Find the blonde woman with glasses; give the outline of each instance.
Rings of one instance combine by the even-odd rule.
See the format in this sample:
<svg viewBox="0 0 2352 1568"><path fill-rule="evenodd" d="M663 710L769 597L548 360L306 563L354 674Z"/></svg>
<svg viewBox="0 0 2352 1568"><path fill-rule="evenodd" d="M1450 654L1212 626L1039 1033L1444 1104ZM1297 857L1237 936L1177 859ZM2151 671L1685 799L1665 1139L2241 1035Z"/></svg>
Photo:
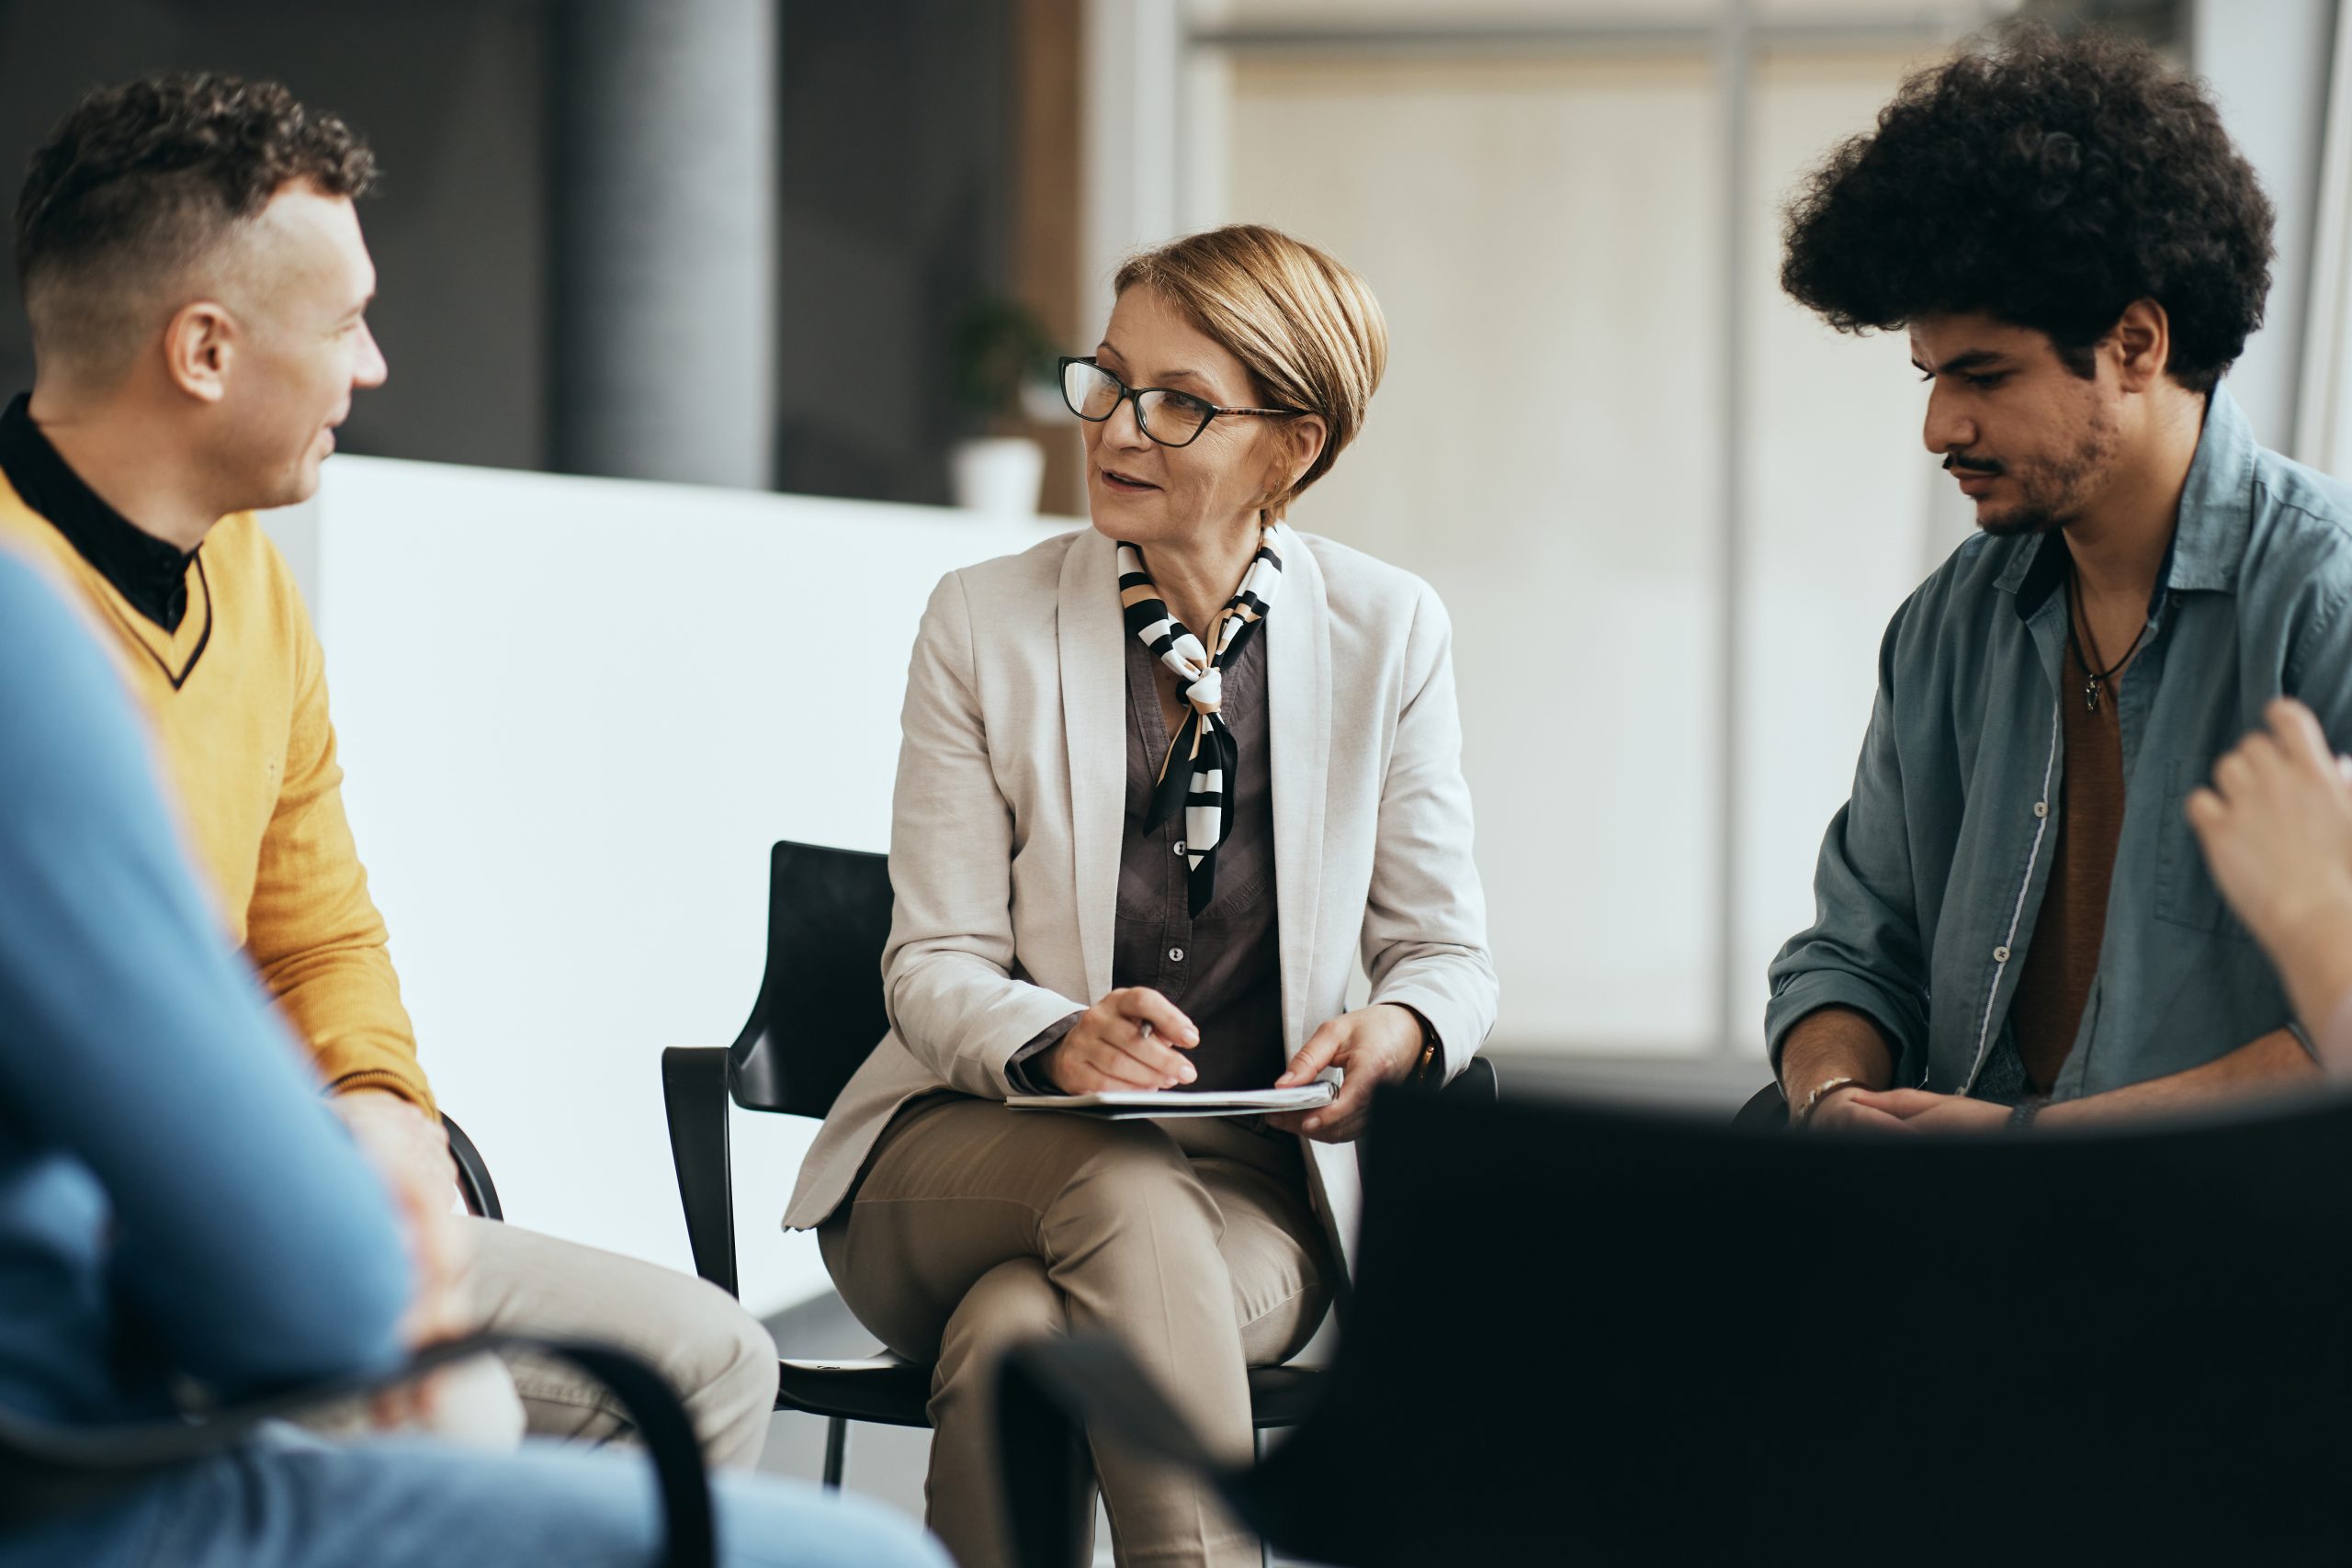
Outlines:
<svg viewBox="0 0 2352 1568"><path fill-rule="evenodd" d="M890 858L897 912L883 962L890 1030L842 1095L804 1165L786 1223L817 1229L828 1267L852 1310L898 1354L935 1364L928 1517L966 1568L1007 1562L986 1384L1010 1344L1070 1328L1117 1332L1199 1429L1238 1461L1250 1450L1247 1367L1285 1360L1313 1335L1342 1275L1357 1187L1354 1146L1376 1084L1455 1074L1482 1044L1496 1010L1444 609L1417 578L1282 521L1357 434L1385 362L1385 325L1369 288L1331 257L1270 229L1238 226L1182 239L1126 264L1101 344L1062 367L1064 396L1082 424L1092 528L946 577L929 603L910 668ZM1254 1563L1257 1547L1195 1483L1108 1450L1096 1462L1121 1563ZM1153 1092L1180 1112L1188 1092L1305 1085L1337 1067L1344 1080L1330 1105L1285 1116L1114 1121L1005 1105L1017 1093ZM1372 983L1368 1006L1344 1005L1359 957Z"/></svg>

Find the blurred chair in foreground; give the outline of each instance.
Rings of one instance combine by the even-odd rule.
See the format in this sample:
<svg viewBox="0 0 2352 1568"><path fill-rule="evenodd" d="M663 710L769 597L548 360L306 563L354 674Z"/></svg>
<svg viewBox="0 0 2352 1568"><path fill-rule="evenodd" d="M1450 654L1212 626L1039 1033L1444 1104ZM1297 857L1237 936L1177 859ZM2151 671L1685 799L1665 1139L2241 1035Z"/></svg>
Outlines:
<svg viewBox="0 0 2352 1568"><path fill-rule="evenodd" d="M1008 1464L1068 1445L1075 1422L1207 1473L1238 1517L1282 1550L1332 1565L1577 1561L1869 1563L2341 1562L2352 1555L2352 1517L2340 1490L2352 1467L2352 1338L2335 1319L2352 1300L2352 1099L2106 1133L1999 1138L1806 1138L1556 1104L1479 1106L1396 1094L1382 1100L1365 1155L1366 1203L1357 1302L1318 1408L1269 1459L1243 1470L1218 1467L1115 1344L1094 1338L1035 1341L1007 1359L1000 1415ZM1070 1501L1034 1483L1011 1495L1022 1562L1067 1562ZM1442 1352L1457 1346L1498 1347L1481 1365ZM1464 1207L1444 1197L1467 1186L1499 1200Z"/></svg>

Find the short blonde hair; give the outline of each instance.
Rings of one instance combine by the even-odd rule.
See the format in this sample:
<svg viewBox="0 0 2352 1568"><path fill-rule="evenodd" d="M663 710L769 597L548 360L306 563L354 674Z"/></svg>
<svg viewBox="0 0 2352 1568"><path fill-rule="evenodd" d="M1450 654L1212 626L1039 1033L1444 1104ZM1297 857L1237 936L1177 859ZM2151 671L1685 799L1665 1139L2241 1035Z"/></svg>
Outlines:
<svg viewBox="0 0 2352 1568"><path fill-rule="evenodd" d="M1114 277L1115 292L1146 286L1180 309L1198 328L1241 361L1273 406L1307 411L1324 419L1328 435L1320 452L1300 479L1264 508L1269 520L1280 520L1291 502L1324 475L1360 430L1386 364L1387 331L1378 301L1362 278L1317 248L1267 227L1241 223L1187 236L1128 259Z"/></svg>

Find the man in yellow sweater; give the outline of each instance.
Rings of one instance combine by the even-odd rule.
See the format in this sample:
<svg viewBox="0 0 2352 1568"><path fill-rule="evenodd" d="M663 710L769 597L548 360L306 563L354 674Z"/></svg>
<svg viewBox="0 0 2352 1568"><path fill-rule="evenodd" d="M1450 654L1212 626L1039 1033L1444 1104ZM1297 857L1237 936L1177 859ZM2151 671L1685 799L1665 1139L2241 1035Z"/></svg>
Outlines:
<svg viewBox="0 0 2352 1568"><path fill-rule="evenodd" d="M334 1106L379 1168L444 1211L454 1190L448 1150L343 807L320 648L288 570L252 513L309 498L356 390L382 384L388 368L364 319L376 283L353 203L374 181L373 156L341 120L309 114L279 85L178 73L91 93L35 153L15 218L16 260L36 353L35 387L0 413L0 538L48 560L88 599L145 702L230 936L247 952L329 1085ZM750 1464L763 1440L778 1371L766 1332L721 1291L669 1270L511 1227L452 1215L469 1263L464 1295L487 1324L618 1342L657 1361L688 1401L715 1463ZM536 1366L514 1369L532 1429L596 1441L623 1432L621 1415L590 1386ZM169 1073L168 1041L155 1041L155 1071Z"/></svg>

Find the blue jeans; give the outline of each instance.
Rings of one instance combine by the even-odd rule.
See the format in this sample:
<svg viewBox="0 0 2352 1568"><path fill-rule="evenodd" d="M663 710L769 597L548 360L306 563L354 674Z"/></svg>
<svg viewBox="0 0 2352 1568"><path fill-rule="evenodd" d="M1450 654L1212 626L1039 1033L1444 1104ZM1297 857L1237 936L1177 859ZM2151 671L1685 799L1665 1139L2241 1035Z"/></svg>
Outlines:
<svg viewBox="0 0 2352 1568"><path fill-rule="evenodd" d="M298 1433L274 1431L247 1448L167 1475L87 1510L0 1540L0 1568L650 1568L662 1539L658 1495L644 1455L530 1443L513 1454L471 1450L411 1438L332 1444ZM719 1560L724 1568L949 1568L947 1556L911 1522L879 1506L764 1478L724 1474L713 1480Z"/></svg>

